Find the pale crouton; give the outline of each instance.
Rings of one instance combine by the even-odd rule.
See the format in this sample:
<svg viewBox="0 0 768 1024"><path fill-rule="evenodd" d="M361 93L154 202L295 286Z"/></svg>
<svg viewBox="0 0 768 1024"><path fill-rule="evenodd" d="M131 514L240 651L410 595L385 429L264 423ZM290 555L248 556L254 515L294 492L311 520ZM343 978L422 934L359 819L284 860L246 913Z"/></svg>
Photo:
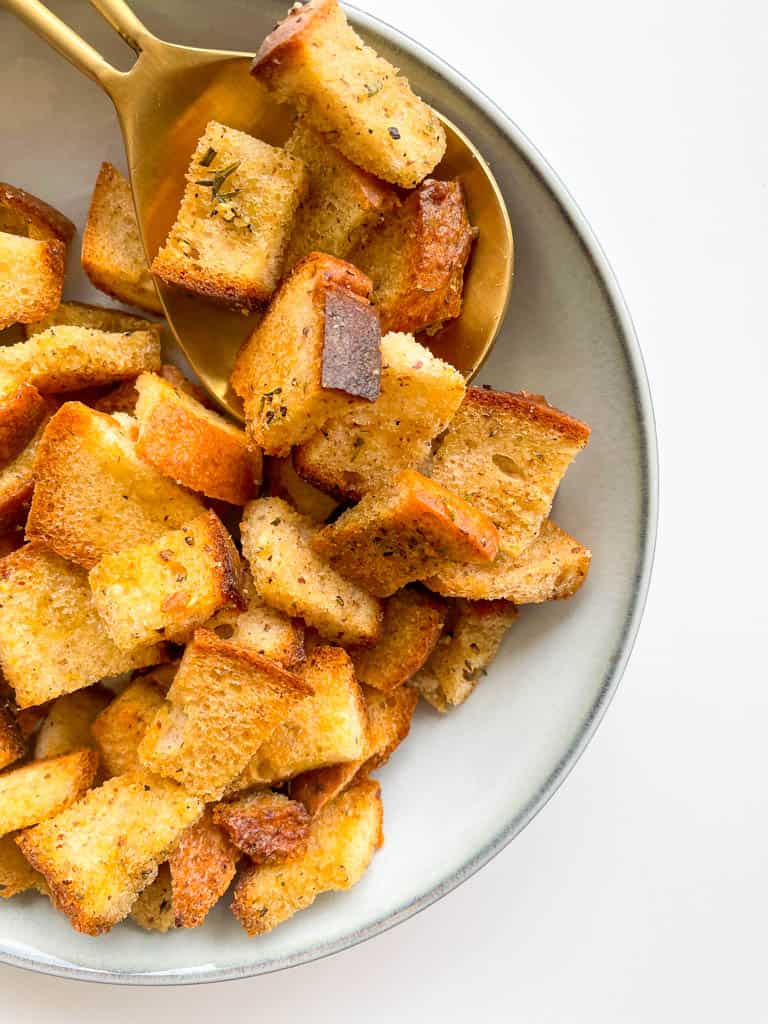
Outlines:
<svg viewBox="0 0 768 1024"><path fill-rule="evenodd" d="M493 659L506 632L517 618L517 608L510 601L472 601L458 600L452 604L443 634L431 656L421 670L413 677L411 686L441 713L464 702L470 695Z"/></svg>
<svg viewBox="0 0 768 1024"><path fill-rule="evenodd" d="M243 586L246 607L243 611L227 608L220 610L205 624L206 628L216 633L221 639L230 640L239 646L245 647L289 669L303 661L305 657L304 644L304 626L300 619L291 619L260 601L255 595L250 573L245 572Z"/></svg>
<svg viewBox="0 0 768 1024"><path fill-rule="evenodd" d="M65 262L65 244L58 240L43 241L19 236L0 231L0 330L16 323L29 323L40 319L59 304L63 285Z"/></svg>
<svg viewBox="0 0 768 1024"><path fill-rule="evenodd" d="M245 432L156 375L143 373L136 382L138 397L135 414L140 426L136 450L140 457L160 472L192 490L235 505L243 505L256 495L261 476L261 456L259 451L248 451Z"/></svg>
<svg viewBox="0 0 768 1024"><path fill-rule="evenodd" d="M80 403L70 402L62 406L49 423L40 441L35 462L35 491L27 523L27 538L41 540L64 557L91 569L104 555L138 543L152 541L170 529L181 527L204 511L200 501L138 458L132 440L112 417L89 409Z"/></svg>
<svg viewBox="0 0 768 1024"><path fill-rule="evenodd" d="M516 604L537 603L570 597L580 588L586 578L591 560L591 551L550 520L546 520L536 538L516 557L511 557L502 550L493 564L486 566L452 565L424 582L431 589L446 596L480 599L508 599Z"/></svg>
<svg viewBox="0 0 768 1024"><path fill-rule="evenodd" d="M11 702L4 696L0 696L0 769L4 768L23 757L26 752L26 746L18 725L14 708Z"/></svg>
<svg viewBox="0 0 768 1024"><path fill-rule="evenodd" d="M352 404L361 405L378 397L380 389L380 332L377 314L368 300L372 283L351 264L320 253L312 253L300 262L282 284L266 314L238 353L230 384L244 402L247 429L252 442L271 455L286 456L292 446L307 440L329 417L340 414Z"/></svg>
<svg viewBox="0 0 768 1024"><path fill-rule="evenodd" d="M148 331L160 335L163 324L119 309L83 303L75 301L65 301L39 321L26 325L24 329L27 338L56 326L72 326L83 327L109 333L121 333L139 331Z"/></svg>
<svg viewBox="0 0 768 1024"><path fill-rule="evenodd" d="M350 26L337 0L313 0L304 6L295 5L260 46L251 71L279 101L297 107L315 129L333 133L334 143L350 160L380 178L411 189L438 165L446 149L445 132L435 112L413 93L407 79L363 41Z"/></svg>
<svg viewBox="0 0 768 1024"><path fill-rule="evenodd" d="M308 186L304 163L282 150L244 133L211 120L197 144L186 175L186 186L177 218L165 242L152 263L152 271L160 280L236 308L251 309L270 297L279 282L283 266L283 258L295 214Z"/></svg>
<svg viewBox="0 0 768 1024"><path fill-rule="evenodd" d="M12 375L4 376L0 362L0 466L4 466L21 452L31 440L50 406L34 386ZM0 361L7 348L0 347Z"/></svg>
<svg viewBox="0 0 768 1024"><path fill-rule="evenodd" d="M312 437L294 451L294 463L299 474L311 483L340 497L357 500L370 491L385 488L399 469L421 469L430 457L432 440L444 430L460 405L465 391L464 379L458 371L432 354L408 334L387 334L381 341L382 365L381 394L373 403L352 408L331 419Z"/></svg>
<svg viewBox="0 0 768 1024"><path fill-rule="evenodd" d="M203 816L183 833L175 850L169 858L174 923L176 927L193 928L202 924L207 914L226 891L235 874L240 852L229 840L222 829L212 819L211 810L207 808Z"/></svg>
<svg viewBox="0 0 768 1024"><path fill-rule="evenodd" d="M288 456L283 458L266 457L264 461L264 480L263 495L281 498L286 501L301 514L318 523L324 523L339 506L338 502L300 477L296 471L292 457Z"/></svg>
<svg viewBox="0 0 768 1024"><path fill-rule="evenodd" d="M14 835L7 835L0 838L0 898L7 899L31 889L36 889L41 892L45 891L45 885L43 877L31 867L16 844Z"/></svg>
<svg viewBox="0 0 768 1024"><path fill-rule="evenodd" d="M303 118L299 118L285 147L288 152L302 160L307 168L309 179L308 192L297 213L284 264L289 269L313 250L344 258L361 235L378 224L385 212L400 205L394 188L353 164L332 143L334 136L329 137L313 130Z"/></svg>
<svg viewBox="0 0 768 1024"><path fill-rule="evenodd" d="M35 480L35 462L38 447L46 426L56 406L48 399L44 417L33 437L22 451L12 460L0 469L0 532L12 531L24 524L32 498Z"/></svg>
<svg viewBox="0 0 768 1024"><path fill-rule="evenodd" d="M247 795L235 801L217 804L213 810L213 821L221 827L234 845L243 852L255 863L263 864L303 854L308 846L310 827L310 816L303 805L275 792L267 791Z"/></svg>
<svg viewBox="0 0 768 1024"><path fill-rule="evenodd" d="M154 331L136 331L121 333L108 333L90 328L73 326L55 326L34 335L29 340L10 346L0 348L0 374L7 373L24 379L45 394L54 394L97 385L107 385L121 380L130 379L147 370L158 370L161 366L159 337Z"/></svg>
<svg viewBox="0 0 768 1024"><path fill-rule="evenodd" d="M98 754L92 750L80 750L62 756L36 761L21 767L11 769L0 774L0 836L34 825L57 814L79 799L93 783L98 765Z"/></svg>
<svg viewBox="0 0 768 1024"><path fill-rule="evenodd" d="M323 892L348 889L359 881L383 840L383 819L379 783L364 779L330 803L312 820L308 845L305 851L287 859L264 865L253 865L243 871L236 885L231 909L250 936L265 933L311 904Z"/></svg>
<svg viewBox="0 0 768 1024"><path fill-rule="evenodd" d="M446 321L459 316L461 311L464 269L470 254L473 238L461 186L458 182L427 180L407 197L401 208L388 215L381 227L366 236L350 255L350 259L370 277L374 286L372 300L378 309L383 331L416 332L427 329L434 332Z"/></svg>
<svg viewBox="0 0 768 1024"><path fill-rule="evenodd" d="M381 625L381 607L377 600L330 568L311 546L318 529L310 520L300 515L281 499L267 498L252 502L246 508L241 527L243 554L249 563L255 591L264 601L288 615L301 617L326 639L359 644L374 642L379 636Z"/></svg>
<svg viewBox="0 0 768 1024"><path fill-rule="evenodd" d="M17 704L22 708L41 704L60 695L80 689L102 679L166 660L165 647L158 645L130 653L121 652L109 638L93 606L86 573L79 567L67 562L40 544L32 543L6 557L0 564L0 663L8 681L14 689Z"/></svg>
<svg viewBox="0 0 768 1024"><path fill-rule="evenodd" d="M103 558L88 574L95 608L101 617L108 635L121 650L131 651L163 639L178 643L185 642L197 626L201 626L220 608L227 606L244 607L240 558L230 536L214 512L208 511L179 529L167 532L152 542L133 546Z"/></svg>
<svg viewBox="0 0 768 1024"><path fill-rule="evenodd" d="M319 530L311 541L314 550L329 561L331 567L377 596L387 597L408 583L434 574L446 562L489 562L496 556L498 549L498 532L488 516L439 484L412 470L404 470L395 476L390 487L382 491L369 493L357 505L343 513L335 522Z"/></svg>
<svg viewBox="0 0 768 1024"><path fill-rule="evenodd" d="M245 767L277 725L287 717L298 702L311 696L311 692L298 678L251 651L220 639L212 632L199 629L185 651L178 671L168 693L168 703L160 709L139 747L139 756L146 768L179 781L191 792L209 801L219 799L228 785Z"/></svg>
<svg viewBox="0 0 768 1024"><path fill-rule="evenodd" d="M548 405L543 398L522 393L514 394L473 387L468 389L463 403L450 425L435 456L431 471L434 479L460 494L492 518L500 532L501 550L512 558L520 554L536 536L549 513L556 490L570 463L587 442L591 430L587 425Z"/></svg>
<svg viewBox="0 0 768 1024"><path fill-rule="evenodd" d="M91 730L100 753L102 770L107 777L116 776L138 770L140 766L138 751L139 745L156 714L164 703L164 692L151 675L133 680L98 716L93 723Z"/></svg>
<svg viewBox="0 0 768 1024"><path fill-rule="evenodd" d="M126 380L102 394L92 401L80 399L85 404L99 411L111 414L124 413L134 417L139 396L136 386L136 380ZM207 409L210 405L206 395L200 388L190 381L172 364L164 364L159 371L160 377L175 389L189 395L197 402L203 405ZM138 438L138 422L135 429Z"/></svg>
<svg viewBox="0 0 768 1024"><path fill-rule="evenodd" d="M175 926L175 916L172 897L171 878L169 864L165 862L159 866L157 876L139 895L132 906L130 913L131 919L142 928L148 931L156 931L164 934Z"/></svg>
<svg viewBox="0 0 768 1024"><path fill-rule="evenodd" d="M113 698L113 694L100 686L92 686L57 698L49 707L35 738L34 756L36 760L59 756L79 749L96 748L97 744L90 728L96 718L108 705Z"/></svg>
<svg viewBox="0 0 768 1024"><path fill-rule="evenodd" d="M45 877L54 905L68 916L74 928L86 934L100 935L128 915L137 897L156 877L159 864L171 853L183 831L200 817L204 808L202 803L173 782L144 773L131 773L110 780L55 817L22 834L16 839L26 858Z"/></svg>
<svg viewBox="0 0 768 1024"><path fill-rule="evenodd" d="M58 210L29 192L6 183L0 183L0 231L43 241L58 240L64 243L70 242L76 230L74 224Z"/></svg>
<svg viewBox="0 0 768 1024"><path fill-rule="evenodd" d="M290 784L290 794L293 799L300 801L313 816L354 782L364 778L371 772L382 766L408 735L412 718L418 699L417 693L409 687L403 686L387 693L362 686L368 719L365 749L362 757L359 761L330 766L305 773L293 779Z"/></svg>
<svg viewBox="0 0 768 1024"><path fill-rule="evenodd" d="M141 239L129 181L112 165L105 162L101 166L94 188L87 221L83 236L81 259L83 268L95 287L125 303L161 315L163 310L150 273Z"/></svg>

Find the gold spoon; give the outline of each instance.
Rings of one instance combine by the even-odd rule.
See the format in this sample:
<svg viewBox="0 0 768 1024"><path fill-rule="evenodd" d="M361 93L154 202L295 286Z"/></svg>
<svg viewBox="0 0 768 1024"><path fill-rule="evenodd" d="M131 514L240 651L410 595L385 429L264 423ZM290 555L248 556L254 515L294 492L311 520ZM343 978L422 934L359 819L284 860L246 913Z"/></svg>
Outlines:
<svg viewBox="0 0 768 1024"><path fill-rule="evenodd" d="M76 67L103 87L115 106L123 134L135 205L148 259L156 254L176 217L189 158L208 121L214 119L280 146L291 130L291 115L275 104L249 73L251 54L179 46L154 37L123 0L89 0L138 56L130 71L120 72L38 0L0 0L8 8ZM452 363L469 378L476 373L494 341L505 312L512 280L513 240L508 215L499 187L481 154L460 130L439 114L447 132L447 151L433 176L462 180L471 221L480 231L465 278L462 316L431 337L422 339L434 353ZM226 410L241 420L241 405L227 384L236 351L253 326L255 317L244 317L156 281L167 319L175 340L204 385Z"/></svg>

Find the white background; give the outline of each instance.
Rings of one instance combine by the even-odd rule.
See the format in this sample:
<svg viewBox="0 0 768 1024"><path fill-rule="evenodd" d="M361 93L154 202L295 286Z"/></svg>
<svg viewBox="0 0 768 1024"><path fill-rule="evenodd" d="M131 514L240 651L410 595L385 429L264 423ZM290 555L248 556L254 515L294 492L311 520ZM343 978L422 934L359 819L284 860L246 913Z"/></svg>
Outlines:
<svg viewBox="0 0 768 1024"><path fill-rule="evenodd" d="M644 624L624 682L596 738L565 785L533 824L476 877L425 913L361 947L289 972L227 985L150 991L87 985L0 968L0 1022L108 1022L230 1020L368 1022L476 1021L567 1022L751 1022L768 1020L764 981L768 860L765 783L768 680L757 646L766 632L766 550L762 498L766 458L766 294L768 290L768 137L766 125L768 11L750 0L605 0L471 1L359 0L363 6L431 47L491 95L532 138L569 186L611 258L636 323L649 371L658 420L662 471L661 527L654 580Z"/></svg>

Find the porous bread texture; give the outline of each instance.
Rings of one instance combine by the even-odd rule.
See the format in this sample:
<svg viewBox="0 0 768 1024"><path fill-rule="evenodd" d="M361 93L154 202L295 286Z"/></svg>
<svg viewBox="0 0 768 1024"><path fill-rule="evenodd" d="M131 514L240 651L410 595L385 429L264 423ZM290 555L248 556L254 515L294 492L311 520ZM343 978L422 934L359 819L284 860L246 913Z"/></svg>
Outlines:
<svg viewBox="0 0 768 1024"><path fill-rule="evenodd" d="M286 501L301 514L318 523L324 523L338 507L338 502L328 495L300 477L295 468L293 457L289 456L280 458L267 456L264 461L264 484L262 496L281 498Z"/></svg>
<svg viewBox="0 0 768 1024"><path fill-rule="evenodd" d="M80 750L57 757L40 760L3 772L0 776L0 836L32 826L57 814L79 799L93 783L98 765L98 754L92 750Z"/></svg>
<svg viewBox="0 0 768 1024"><path fill-rule="evenodd" d="M175 927L175 918L172 895L170 869L167 861L159 865L155 879L137 897L130 911L130 918L140 927L147 931L155 931L163 934Z"/></svg>
<svg viewBox="0 0 768 1024"><path fill-rule="evenodd" d="M4 467L18 455L31 440L49 408L49 404L34 386L11 375L4 375L0 364L0 467ZM0 347L0 359L6 350Z"/></svg>
<svg viewBox="0 0 768 1024"><path fill-rule="evenodd" d="M0 838L0 898L7 899L31 889L36 889L40 892L45 892L45 883L41 875L32 868L23 855L17 845L13 834L9 834Z"/></svg>
<svg viewBox="0 0 768 1024"><path fill-rule="evenodd" d="M18 236L0 230L0 331L15 323L29 323L40 319L60 303L65 269L65 244L56 239L45 241Z"/></svg>
<svg viewBox="0 0 768 1024"><path fill-rule="evenodd" d="M33 494L35 479L35 462L37 449L46 425L52 414L54 406L48 403L43 419L33 437L17 456L0 469L0 532L12 531L24 523Z"/></svg>
<svg viewBox="0 0 768 1024"><path fill-rule="evenodd" d="M36 760L58 756L80 749L97 748L97 744L91 728L97 716L108 706L114 695L106 689L97 685L60 696L49 706L35 738L34 755Z"/></svg>
<svg viewBox="0 0 768 1024"><path fill-rule="evenodd" d="M74 224L57 209L25 190L0 181L0 231L37 240L58 240L66 244L72 239L76 229Z"/></svg>
<svg viewBox="0 0 768 1024"><path fill-rule="evenodd" d="M119 309L73 301L65 301L40 320L24 326L27 339L52 327L63 326L71 326L84 327L110 333L120 333L138 331L149 331L161 336L162 322L154 321Z"/></svg>
<svg viewBox="0 0 768 1024"><path fill-rule="evenodd" d="M169 858L173 914L173 922L176 927L193 928L202 924L208 913L223 895L234 877L240 853L213 818L210 806L198 821L183 832L176 848Z"/></svg>
<svg viewBox="0 0 768 1024"><path fill-rule="evenodd" d="M156 714L164 703L164 691L150 676L135 678L98 716L93 723L91 731L100 754L102 770L107 777L117 776L138 770L141 766L138 755L139 745Z"/></svg>

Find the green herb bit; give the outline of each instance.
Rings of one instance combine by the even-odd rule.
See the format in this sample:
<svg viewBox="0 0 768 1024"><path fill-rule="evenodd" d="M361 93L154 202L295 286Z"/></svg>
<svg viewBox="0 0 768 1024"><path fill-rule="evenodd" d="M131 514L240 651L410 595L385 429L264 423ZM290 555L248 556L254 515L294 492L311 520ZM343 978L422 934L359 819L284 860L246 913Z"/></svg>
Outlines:
<svg viewBox="0 0 768 1024"><path fill-rule="evenodd" d="M208 147L206 152L199 162L201 166L208 167L216 157L217 151L212 147Z"/></svg>

